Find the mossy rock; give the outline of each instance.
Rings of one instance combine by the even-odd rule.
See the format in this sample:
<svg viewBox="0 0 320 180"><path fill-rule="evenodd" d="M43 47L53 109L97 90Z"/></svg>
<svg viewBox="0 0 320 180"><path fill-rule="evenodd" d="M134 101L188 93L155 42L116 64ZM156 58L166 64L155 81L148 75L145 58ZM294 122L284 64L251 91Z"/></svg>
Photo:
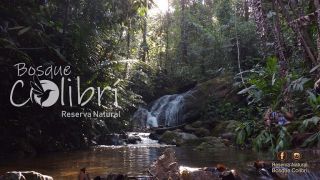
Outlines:
<svg viewBox="0 0 320 180"><path fill-rule="evenodd" d="M188 124L184 126L184 131L187 132L194 132L195 128Z"/></svg>
<svg viewBox="0 0 320 180"><path fill-rule="evenodd" d="M201 128L203 124L201 121L196 121L194 122L190 125L194 128Z"/></svg>
<svg viewBox="0 0 320 180"><path fill-rule="evenodd" d="M181 140L181 139L178 135L178 134L172 131L167 131L162 135L161 136L159 140L160 143L162 143L174 145L178 145L182 143Z"/></svg>
<svg viewBox="0 0 320 180"><path fill-rule="evenodd" d="M215 126L212 131L212 135L216 136L220 136L222 134L231 132L235 132L235 130L237 127L239 123L238 121L233 120L229 120L227 121L222 121Z"/></svg>
<svg viewBox="0 0 320 180"><path fill-rule="evenodd" d="M194 141L198 139L198 137L193 134L189 133L173 131L167 131L160 137L159 142L162 143L174 145L180 146L189 141L190 142Z"/></svg>
<svg viewBox="0 0 320 180"><path fill-rule="evenodd" d="M209 136L210 135L210 131L204 128L196 128L194 132L194 134L198 136L198 137L202 137Z"/></svg>

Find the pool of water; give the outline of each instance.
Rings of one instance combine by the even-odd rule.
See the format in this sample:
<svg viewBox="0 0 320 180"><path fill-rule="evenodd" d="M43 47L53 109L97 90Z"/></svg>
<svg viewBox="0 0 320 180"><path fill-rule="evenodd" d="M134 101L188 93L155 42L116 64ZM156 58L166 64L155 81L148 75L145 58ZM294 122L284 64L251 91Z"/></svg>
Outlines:
<svg viewBox="0 0 320 180"><path fill-rule="evenodd" d="M33 158L25 159L13 160L5 162L4 161L0 162L0 170L1 174L8 171L16 170L20 171L29 170L34 170L38 172L52 176L56 179L76 179L81 168L86 167L89 173L92 178L98 175L106 175L109 173L126 173L133 176L145 175L149 174L146 171L152 162L156 160L166 147L162 146L153 146L149 147L145 146L99 146L90 150L65 153L57 153L44 155ZM248 166L247 162L251 162L257 159L258 157L268 159L268 155L262 155L238 151L234 150L207 152L196 151L191 148L187 148L171 147L175 149L177 158L180 164L184 166L193 167L215 166L218 163L222 163L230 167L246 167Z"/></svg>
<svg viewBox="0 0 320 180"><path fill-rule="evenodd" d="M18 171L33 170L54 177L54 179L63 180L76 180L80 169L86 167L91 177L92 178L99 175L106 175L109 173L125 173L134 176L148 175L147 169L167 147L157 144L153 144L149 146L141 145L117 146L101 146L95 147L89 150L73 152L48 154L26 159L8 160L0 160L0 174L10 171L16 170ZM244 179L262 179L253 169L252 164L255 160L272 160L273 158L272 154L259 153L255 153L251 151L245 151L233 149L218 149L214 151L196 151L192 148L170 147L175 150L179 164L183 166L194 167L212 167L219 163L225 164L227 167L235 169L239 172ZM311 152L304 152L303 155L306 161L315 162L315 163L320 162L319 149ZM316 166L316 171L320 171L320 166Z"/></svg>

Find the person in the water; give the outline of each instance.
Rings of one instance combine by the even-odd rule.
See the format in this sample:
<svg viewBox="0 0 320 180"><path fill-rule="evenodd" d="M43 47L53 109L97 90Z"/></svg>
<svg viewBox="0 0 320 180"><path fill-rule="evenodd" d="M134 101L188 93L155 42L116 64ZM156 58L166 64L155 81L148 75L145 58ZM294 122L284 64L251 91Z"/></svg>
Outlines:
<svg viewBox="0 0 320 180"><path fill-rule="evenodd" d="M80 169L78 180L90 180L90 177L88 173L86 173L86 168L81 168L83 169Z"/></svg>

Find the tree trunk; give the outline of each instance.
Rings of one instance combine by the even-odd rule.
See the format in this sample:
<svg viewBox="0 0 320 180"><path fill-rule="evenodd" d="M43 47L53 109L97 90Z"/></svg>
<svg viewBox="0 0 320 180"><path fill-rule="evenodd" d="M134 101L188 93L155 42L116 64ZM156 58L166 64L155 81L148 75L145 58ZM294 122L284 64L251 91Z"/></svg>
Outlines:
<svg viewBox="0 0 320 180"><path fill-rule="evenodd" d="M279 59L280 71L280 76L283 78L287 75L288 71L288 64L287 59L285 53L285 45L281 32L281 28L279 16L279 11L278 4L276 0L275 0L272 1L274 11L275 9L276 14L274 18L274 26L273 30L274 34L274 38L276 43L276 51L278 55Z"/></svg>
<svg viewBox="0 0 320 180"><path fill-rule="evenodd" d="M244 15L245 21L248 21L249 19L249 4L248 0L244 0Z"/></svg>
<svg viewBox="0 0 320 180"><path fill-rule="evenodd" d="M131 38L131 19L129 18L128 22L127 37L127 50L126 59L129 60L131 56L130 50ZM129 66L130 62L126 62L126 72L125 79L128 79L129 77L130 71L129 73L130 69L129 71L130 67Z"/></svg>
<svg viewBox="0 0 320 180"><path fill-rule="evenodd" d="M316 9L316 14L315 12L317 19L316 17L317 21L317 27L318 31L317 40L317 55L318 53L317 62L319 65L320 61L320 4L319 0L314 0L314 2Z"/></svg>
<svg viewBox="0 0 320 180"><path fill-rule="evenodd" d="M145 14L144 21L143 36L142 51L142 61L146 62L147 60L148 49L147 38L147 26L148 10L148 0L145 0L146 11Z"/></svg>
<svg viewBox="0 0 320 180"><path fill-rule="evenodd" d="M266 18L263 11L262 6L262 1L260 0L249 0L250 4L250 5L252 8L252 13L255 23L256 23L257 33L260 37L260 46L259 48L263 54L263 58L267 57L266 56L265 50L267 49L267 29Z"/></svg>
<svg viewBox="0 0 320 180"><path fill-rule="evenodd" d="M298 37L298 38L302 45L307 56L314 65L316 63L316 59L314 54L311 48L312 47L310 43L310 42L307 41L303 34L301 29L300 28L297 24L290 24L290 22L293 22L291 17L289 13L285 7L284 6L282 0L276 0L278 4L282 14L283 14L287 22L290 26L293 31L295 32Z"/></svg>

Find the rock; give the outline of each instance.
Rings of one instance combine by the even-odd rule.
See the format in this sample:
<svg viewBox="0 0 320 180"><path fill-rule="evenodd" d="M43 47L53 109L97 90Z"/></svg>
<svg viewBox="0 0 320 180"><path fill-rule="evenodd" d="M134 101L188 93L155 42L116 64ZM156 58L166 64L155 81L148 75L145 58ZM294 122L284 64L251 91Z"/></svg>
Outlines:
<svg viewBox="0 0 320 180"><path fill-rule="evenodd" d="M179 166L176 159L174 150L170 148L166 149L165 149L164 153L153 163L149 169L150 174L156 179L167 179L178 180L180 175L179 170Z"/></svg>
<svg viewBox="0 0 320 180"><path fill-rule="evenodd" d="M253 166L254 166L260 175L265 176L270 178L283 179L288 179L288 173L276 172L272 172L272 162L262 161L255 161ZM289 169L285 168L287 167L278 167L284 170L284 172Z"/></svg>
<svg viewBox="0 0 320 180"><path fill-rule="evenodd" d="M179 146L185 143L190 140L194 140L199 138L198 137L192 134L183 132L170 131L166 131L160 138L159 141L160 143L164 143L168 144L177 145Z"/></svg>
<svg viewBox="0 0 320 180"><path fill-rule="evenodd" d="M161 143L171 144L175 145L177 144L181 144L181 138L179 137L178 136L175 132L171 131L166 131L165 133L160 136L159 141Z"/></svg>
<svg viewBox="0 0 320 180"><path fill-rule="evenodd" d="M237 173L233 170L228 170L230 171L226 171L222 172L220 176L221 180L239 180L241 179Z"/></svg>
<svg viewBox="0 0 320 180"><path fill-rule="evenodd" d="M235 128L236 130L238 123L239 125L239 122L234 120L230 120L226 121L222 121L215 126L212 131L214 136L221 136L219 135L226 133L230 133L231 131L231 133L235 132Z"/></svg>
<svg viewBox="0 0 320 180"><path fill-rule="evenodd" d="M16 171L11 171L13 172L8 172L2 176L0 176L0 180L53 180L53 178L49 176L40 174L40 173L33 171L20 171L22 172Z"/></svg>
<svg viewBox="0 0 320 180"><path fill-rule="evenodd" d="M191 124L191 126L195 128L199 128L203 126L201 125L204 124L200 121L196 121Z"/></svg>
<svg viewBox="0 0 320 180"><path fill-rule="evenodd" d="M202 137L209 136L210 135L210 131L204 128L196 128L194 132L194 134L198 136L198 137Z"/></svg>
<svg viewBox="0 0 320 180"><path fill-rule="evenodd" d="M152 132L151 134L150 132L149 138L153 140L159 140L160 138L160 134L158 134L154 132Z"/></svg>
<svg viewBox="0 0 320 180"><path fill-rule="evenodd" d="M203 137L208 136L210 135L210 131L205 128L200 128L202 127L196 128L192 127L194 126L186 125L184 128L185 132L192 133L199 137Z"/></svg>
<svg viewBox="0 0 320 180"><path fill-rule="evenodd" d="M142 141L140 137L138 136L129 136L126 141L128 144L137 144L138 142Z"/></svg>
<svg viewBox="0 0 320 180"><path fill-rule="evenodd" d="M198 137L193 134L183 132L179 132L177 133L182 139L183 140L188 140L197 139Z"/></svg>
<svg viewBox="0 0 320 180"><path fill-rule="evenodd" d="M234 141L236 137L236 134L231 132L227 133L225 133L221 134L221 138L224 139L226 139L230 141Z"/></svg>

